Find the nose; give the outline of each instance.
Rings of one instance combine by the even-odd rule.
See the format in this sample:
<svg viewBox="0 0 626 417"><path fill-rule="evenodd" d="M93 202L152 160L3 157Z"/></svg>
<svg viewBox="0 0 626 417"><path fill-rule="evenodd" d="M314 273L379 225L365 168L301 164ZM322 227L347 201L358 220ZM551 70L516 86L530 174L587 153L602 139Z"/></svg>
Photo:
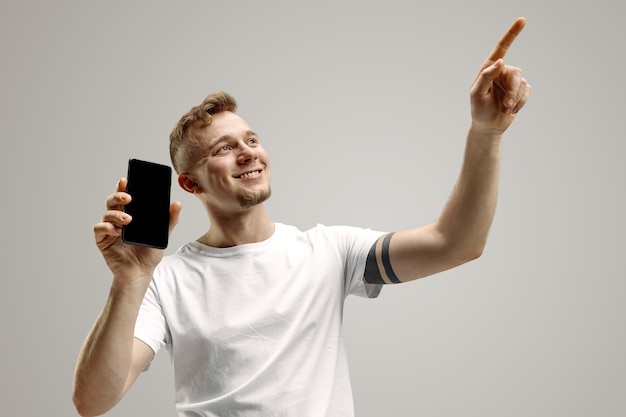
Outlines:
<svg viewBox="0 0 626 417"><path fill-rule="evenodd" d="M237 156L237 162L242 165L244 165L257 159L256 150L252 147L245 143L242 143L239 148L239 152Z"/></svg>

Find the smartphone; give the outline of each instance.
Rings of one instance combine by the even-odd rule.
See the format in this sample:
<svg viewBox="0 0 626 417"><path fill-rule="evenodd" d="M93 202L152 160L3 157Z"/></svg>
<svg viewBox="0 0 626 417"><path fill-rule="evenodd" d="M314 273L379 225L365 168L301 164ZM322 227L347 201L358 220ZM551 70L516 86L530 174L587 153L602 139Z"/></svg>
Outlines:
<svg viewBox="0 0 626 417"><path fill-rule="evenodd" d="M125 206L124 211L132 216L132 221L122 229L122 239L126 243L163 249L167 248L169 233L169 215L171 180L171 168L165 165L137 159L130 159L128 163L127 185L126 191L133 199Z"/></svg>

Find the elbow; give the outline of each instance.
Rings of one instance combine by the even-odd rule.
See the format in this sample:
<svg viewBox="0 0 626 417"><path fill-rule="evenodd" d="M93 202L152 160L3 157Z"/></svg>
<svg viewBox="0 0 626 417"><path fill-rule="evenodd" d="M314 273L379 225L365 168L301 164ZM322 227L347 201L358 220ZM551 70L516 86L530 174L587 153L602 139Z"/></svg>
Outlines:
<svg viewBox="0 0 626 417"><path fill-rule="evenodd" d="M484 245L483 247L474 249L474 251L470 253L470 255L467 262L475 260L479 258L483 255L484 251Z"/></svg>
<svg viewBox="0 0 626 417"><path fill-rule="evenodd" d="M440 243L436 246L445 257L452 267L461 265L477 259L481 257L485 250L488 238L488 230L481 230L477 231L469 230L462 230L443 225L438 221L435 226L435 236L433 240Z"/></svg>
<svg viewBox="0 0 626 417"><path fill-rule="evenodd" d="M458 246L451 251L452 254L450 259L454 259L453 263L456 267L475 260L479 258L483 255L485 248L485 242L473 242L473 243L464 245L462 246Z"/></svg>
<svg viewBox="0 0 626 417"><path fill-rule="evenodd" d="M469 262L475 260L479 258L483 255L486 245L486 241L484 241L472 245L466 249L465 254L465 262Z"/></svg>
<svg viewBox="0 0 626 417"><path fill-rule="evenodd" d="M101 415L107 412L110 409L104 409L98 406L95 401L91 400L79 391L75 389L72 396L72 401L77 412L81 417L93 417Z"/></svg>
<svg viewBox="0 0 626 417"><path fill-rule="evenodd" d="M82 417L92 417L98 415L94 413L93 413L89 406L80 396L75 393L73 394L72 400L75 408L78 414Z"/></svg>
<svg viewBox="0 0 626 417"><path fill-rule="evenodd" d="M472 245L471 252L470 250L471 260L474 260L480 258L483 254L485 250L487 242L487 235Z"/></svg>

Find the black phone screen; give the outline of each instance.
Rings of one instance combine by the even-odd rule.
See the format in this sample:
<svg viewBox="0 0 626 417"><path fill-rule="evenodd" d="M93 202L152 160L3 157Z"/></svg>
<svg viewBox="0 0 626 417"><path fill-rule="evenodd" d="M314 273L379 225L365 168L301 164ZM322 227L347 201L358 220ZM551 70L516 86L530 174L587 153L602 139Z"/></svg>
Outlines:
<svg viewBox="0 0 626 417"><path fill-rule="evenodd" d="M126 191L132 198L131 202L125 206L124 211L132 216L132 221L123 227L122 234L123 241L127 243L165 249L168 243L169 212L171 181L171 168L168 166L136 159L130 159L128 166L127 184Z"/></svg>

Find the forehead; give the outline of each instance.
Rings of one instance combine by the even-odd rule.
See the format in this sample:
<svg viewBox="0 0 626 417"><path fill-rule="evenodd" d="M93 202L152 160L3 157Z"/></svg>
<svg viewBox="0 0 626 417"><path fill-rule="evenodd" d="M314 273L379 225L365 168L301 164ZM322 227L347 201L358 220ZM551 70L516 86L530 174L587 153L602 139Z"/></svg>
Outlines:
<svg viewBox="0 0 626 417"><path fill-rule="evenodd" d="M212 122L210 125L196 128L194 134L199 140L205 144L209 145L226 137L231 137L238 138L242 136L248 135L252 130L245 120L238 115L230 111L226 111L212 115Z"/></svg>

